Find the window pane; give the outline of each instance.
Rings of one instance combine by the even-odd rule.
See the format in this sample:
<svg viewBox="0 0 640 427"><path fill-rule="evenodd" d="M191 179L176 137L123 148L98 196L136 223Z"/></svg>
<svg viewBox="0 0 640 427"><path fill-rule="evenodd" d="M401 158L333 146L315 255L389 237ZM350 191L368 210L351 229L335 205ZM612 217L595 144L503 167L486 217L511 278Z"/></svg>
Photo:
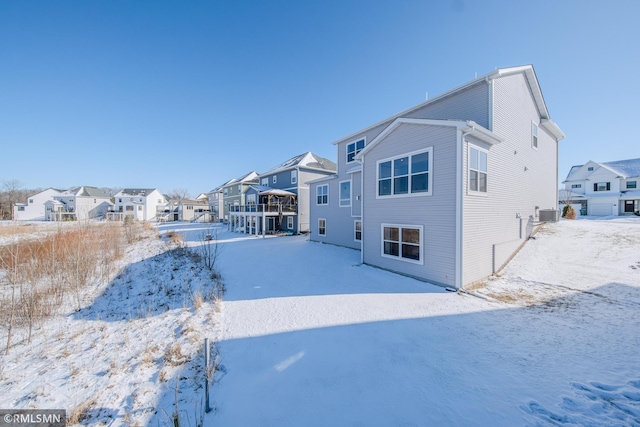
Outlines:
<svg viewBox="0 0 640 427"><path fill-rule="evenodd" d="M408 176L404 176L406 177L394 178L394 194L407 194L408 192Z"/></svg>
<svg viewBox="0 0 640 427"><path fill-rule="evenodd" d="M363 140L359 140L361 141L357 141L356 145L356 149L358 152L364 148L364 145L365 141Z"/></svg>
<svg viewBox="0 0 640 427"><path fill-rule="evenodd" d="M413 155L411 159L411 173L425 172L428 171L428 157L429 153L425 152L417 155Z"/></svg>
<svg viewBox="0 0 640 427"><path fill-rule="evenodd" d="M420 260L420 248L421 247L412 245L404 244L402 247L402 257L414 260Z"/></svg>
<svg viewBox="0 0 640 427"><path fill-rule="evenodd" d="M388 242L384 242L384 252L386 255L399 256L399 245L398 243Z"/></svg>
<svg viewBox="0 0 640 427"><path fill-rule="evenodd" d="M479 164L478 169L483 172L487 172L487 153L480 151L479 152Z"/></svg>
<svg viewBox="0 0 640 427"><path fill-rule="evenodd" d="M348 182L342 182L340 185L340 199L350 199L350 182L346 181Z"/></svg>
<svg viewBox="0 0 640 427"><path fill-rule="evenodd" d="M399 229L394 227L384 227L384 240L389 240L398 241L399 239Z"/></svg>
<svg viewBox="0 0 640 427"><path fill-rule="evenodd" d="M469 167L474 169L478 169L478 150L471 148L470 151Z"/></svg>
<svg viewBox="0 0 640 427"><path fill-rule="evenodd" d="M348 152L347 158L347 162L352 162L354 160L355 154L354 152L350 152L349 154Z"/></svg>
<svg viewBox="0 0 640 427"><path fill-rule="evenodd" d="M402 242L419 244L420 240L420 233L419 229L403 228L402 231Z"/></svg>
<svg viewBox="0 0 640 427"><path fill-rule="evenodd" d="M408 157L398 159L394 160L394 176L408 175Z"/></svg>
<svg viewBox="0 0 640 427"><path fill-rule="evenodd" d="M483 173L479 173L479 190L477 191L486 192L487 192L487 174Z"/></svg>
<svg viewBox="0 0 640 427"><path fill-rule="evenodd" d="M428 191L428 173L424 173L416 175L412 175L411 180L411 192L413 193L424 192Z"/></svg>
<svg viewBox="0 0 640 427"><path fill-rule="evenodd" d="M468 173L470 173L469 182L469 189L472 191L478 191L478 180L477 175L479 174L475 171L472 170Z"/></svg>
<svg viewBox="0 0 640 427"><path fill-rule="evenodd" d="M389 179L379 180L379 186L378 193L380 196L391 195L391 180Z"/></svg>
<svg viewBox="0 0 640 427"><path fill-rule="evenodd" d="M387 178L391 177L391 163L389 160L388 162L384 162L379 164L379 171L378 178L380 179Z"/></svg>

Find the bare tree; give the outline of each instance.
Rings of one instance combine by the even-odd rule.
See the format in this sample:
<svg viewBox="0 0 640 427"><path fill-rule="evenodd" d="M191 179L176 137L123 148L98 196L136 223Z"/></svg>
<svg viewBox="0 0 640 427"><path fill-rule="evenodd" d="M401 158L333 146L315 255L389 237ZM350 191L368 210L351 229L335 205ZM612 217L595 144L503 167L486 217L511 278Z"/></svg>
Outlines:
<svg viewBox="0 0 640 427"><path fill-rule="evenodd" d="M175 188L171 190L168 195L170 199L178 199L176 200L188 199L190 198L190 194L188 190L184 188Z"/></svg>
<svg viewBox="0 0 640 427"><path fill-rule="evenodd" d="M2 206L1 210L4 211L1 215L3 219L13 219L13 207L19 200L23 196L22 185L19 180L11 180L3 181L2 186Z"/></svg>

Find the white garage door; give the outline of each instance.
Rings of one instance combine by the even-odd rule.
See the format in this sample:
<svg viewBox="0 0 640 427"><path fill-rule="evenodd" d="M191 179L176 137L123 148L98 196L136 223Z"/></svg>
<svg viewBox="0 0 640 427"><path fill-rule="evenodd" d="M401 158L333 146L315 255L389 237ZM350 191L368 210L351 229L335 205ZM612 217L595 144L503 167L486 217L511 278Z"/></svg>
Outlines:
<svg viewBox="0 0 640 427"><path fill-rule="evenodd" d="M589 214L595 216L605 216L612 215L612 211L613 207L612 204L608 203L600 203L596 204L589 204Z"/></svg>

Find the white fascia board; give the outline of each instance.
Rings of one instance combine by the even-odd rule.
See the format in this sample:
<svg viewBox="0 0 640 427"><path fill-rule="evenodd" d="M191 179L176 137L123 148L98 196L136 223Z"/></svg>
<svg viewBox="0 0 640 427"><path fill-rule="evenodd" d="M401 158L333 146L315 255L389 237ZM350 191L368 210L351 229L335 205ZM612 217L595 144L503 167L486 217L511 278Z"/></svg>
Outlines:
<svg viewBox="0 0 640 427"><path fill-rule="evenodd" d="M480 125L472 121L468 121L464 123L466 123L467 127L462 129L465 135L469 135L474 137L490 145L492 145L503 142L504 138L501 137Z"/></svg>
<svg viewBox="0 0 640 427"><path fill-rule="evenodd" d="M564 133L559 127L556 123L551 120L546 119L542 119L541 122L541 126L548 131L555 137L557 141L564 139L566 135Z"/></svg>
<svg viewBox="0 0 640 427"><path fill-rule="evenodd" d="M331 175L330 175L318 178L308 181L305 182L307 185L325 181L329 181L337 178L338 176L337 174L333 174Z"/></svg>

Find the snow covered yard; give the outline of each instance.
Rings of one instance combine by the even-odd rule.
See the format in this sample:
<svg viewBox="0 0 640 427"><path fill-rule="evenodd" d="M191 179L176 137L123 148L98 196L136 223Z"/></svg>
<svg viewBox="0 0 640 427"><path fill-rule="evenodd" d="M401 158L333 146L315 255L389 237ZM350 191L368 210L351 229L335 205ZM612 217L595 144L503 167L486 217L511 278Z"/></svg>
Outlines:
<svg viewBox="0 0 640 427"><path fill-rule="evenodd" d="M205 418L213 425L465 425L640 425L640 222L635 218L626 219L565 221L545 226L501 275L474 290L489 297L490 301L463 294L450 293L434 286L359 264L359 252L306 241L305 237L245 240L225 245L221 261L227 284L222 313L219 346L224 369L213 392L215 415Z"/></svg>
<svg viewBox="0 0 640 427"><path fill-rule="evenodd" d="M214 229L221 250L217 264L227 290L222 301L194 304L194 291L205 292L212 282L205 268L185 249L199 250L210 227L200 224L168 223L157 227L162 233L175 232L186 240L182 249L157 239L138 242L125 254L118 277L87 294L84 309L51 319L35 332L33 342L16 345L8 356L0 356L0 408L68 408L83 414L82 425L171 425L171 415L177 408L183 425L195 425L204 416L204 425L229 426L296 425L410 426L437 425L555 425L640 426L640 222L636 217L604 220L563 221L544 226L502 273L472 290L487 300L467 294L447 292L442 288L360 264L360 252L308 241L306 236L261 239L230 232L219 226ZM212 390L213 413L203 414L202 341L206 336L216 341L220 365Z"/></svg>

